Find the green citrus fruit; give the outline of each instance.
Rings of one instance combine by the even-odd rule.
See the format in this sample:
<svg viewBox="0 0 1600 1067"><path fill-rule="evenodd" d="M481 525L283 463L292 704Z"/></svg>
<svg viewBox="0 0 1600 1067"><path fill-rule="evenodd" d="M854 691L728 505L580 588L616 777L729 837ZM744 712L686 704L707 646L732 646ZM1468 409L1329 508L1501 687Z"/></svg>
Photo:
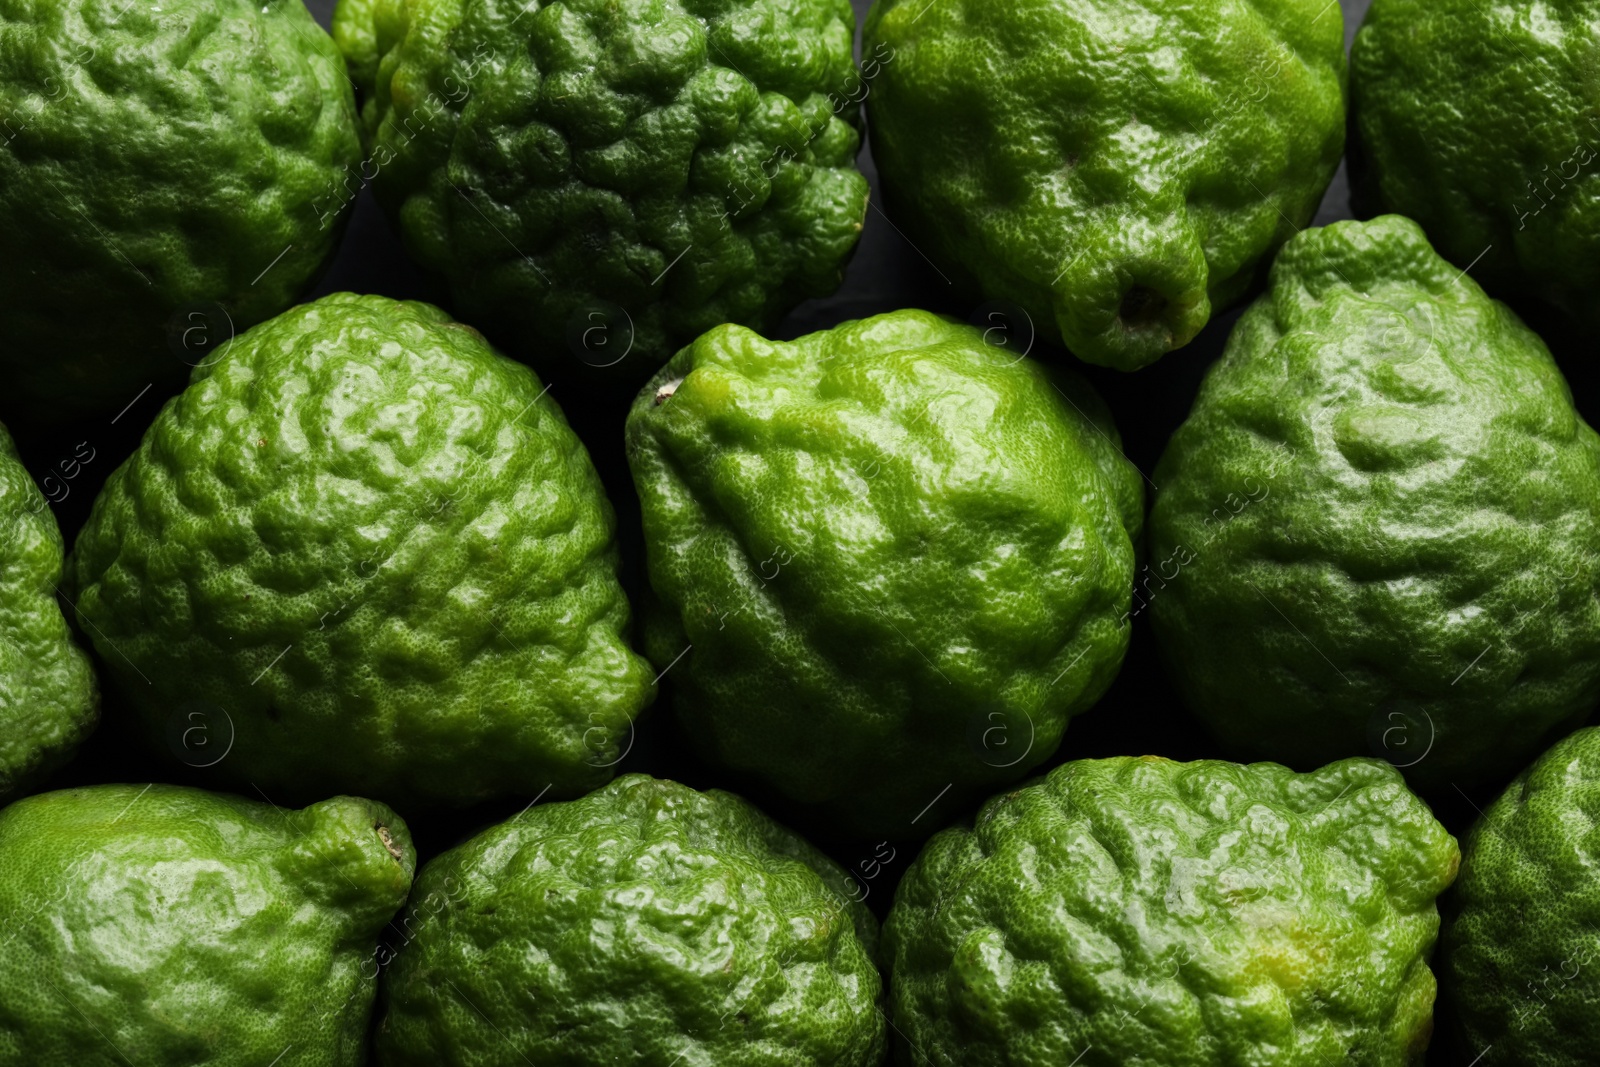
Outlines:
<svg viewBox="0 0 1600 1067"><path fill-rule="evenodd" d="M1429 788L1507 775L1589 713L1600 694L1600 602L1592 595L1600 564L1600 440L1576 413L1566 384L1540 338L1432 249L1414 222L1392 216L1306 231L1288 243L1273 268L1271 290L1243 316L1153 477L1159 487L1151 517L1151 576L1136 590L1190 705L1233 751L1309 768L1343 755L1381 754Z"/></svg>
<svg viewBox="0 0 1600 1067"><path fill-rule="evenodd" d="M1281 243L1310 220L1343 154L1345 66L1340 8L1323 0L1232 0L1203 4L1158 2L1131 9L1097 0L877 0L865 26L864 54L879 66L868 97L873 153L895 218L948 278L964 290L1021 306L1043 336L1059 339L1084 361L1135 369L1190 341L1218 308L1245 295Z"/></svg>
<svg viewBox="0 0 1600 1067"><path fill-rule="evenodd" d="M801 299L833 292L861 230L869 188L855 167L859 81L851 56L854 18L847 0L446 0L340 0L333 28L368 96L363 109L369 156L363 169L419 262L446 278L458 312L547 374L624 382L633 390L683 343L723 321L768 326Z"/></svg>
<svg viewBox="0 0 1600 1067"><path fill-rule="evenodd" d="M97 722L99 702L96 680L87 656L77 647L56 598L63 571L63 541L49 504L23 465L10 435L0 426L0 554L8 563L0 572L0 720L0 800L28 787L65 762Z"/></svg>
<svg viewBox="0 0 1600 1067"><path fill-rule="evenodd" d="M357 1067L364 1063L368 1023L377 990L379 933L405 901L416 861L404 822L382 804L341 796L298 811L172 785L105 785L36 795L0 811L0 1067L115 1067L188 1064L224 1067Z"/></svg>
<svg viewBox="0 0 1600 1067"><path fill-rule="evenodd" d="M1351 63L1353 205L1361 215L1392 211L1420 222L1439 251L1500 299L1553 305L1590 330L1600 324L1600 85L1594 72L1600 4L1593 0L1483 5L1471 0L1374 0L1354 41Z"/></svg>
<svg viewBox="0 0 1600 1067"><path fill-rule="evenodd" d="M1373 760L1347 760L1301 776L1278 764L1178 763L1152 757L1072 762L985 805L972 823L944 831L929 842L900 885L884 931L899 1063L944 1067L1120 1067L1133 1063L1181 1067L1270 1064L1280 1067L1399 1067L1420 1064L1430 1037L1435 980L1426 963L1440 924L1434 898L1452 883L1459 857L1456 843L1390 767Z"/></svg>
<svg viewBox="0 0 1600 1067"><path fill-rule="evenodd" d="M0 320L0 379L11 393L7 408L33 421L122 408L153 383L176 390L191 367L238 331L284 310L311 281L335 248L347 199L347 170L359 161L357 114L339 51L298 0L164 0L156 5L113 0L10 1L0 6L0 252L0 290L8 295Z"/></svg>
<svg viewBox="0 0 1600 1067"><path fill-rule="evenodd" d="M1455 893L1455 914L1446 927L1441 949L1444 978L1458 1009L1471 1049L1483 1067L1577 1067L1593 1063L1600 1029L1593 1007L1600 994L1600 937L1600 879L1594 874L1600 848L1595 827L1600 819L1600 730L1584 729L1559 742L1513 782L1470 832L1464 842L1462 875Z"/></svg>
<svg viewBox="0 0 1600 1067"><path fill-rule="evenodd" d="M340 293L285 313L240 337L164 408L135 454L110 477L73 552L79 617L151 735L167 737L190 763L213 762L226 779L300 796L341 789L407 802L462 803L493 795L582 792L605 782L631 743L631 721L653 696L652 671L625 643L629 607L617 582L612 513L587 454L536 377L430 305ZM205 728L205 751L178 748L190 720ZM216 753L218 732L232 733L231 752Z"/></svg>
<svg viewBox="0 0 1600 1067"><path fill-rule="evenodd" d="M449 1063L467 1067L510 1067L530 1063L586 1067L666 1067L672 1063L705 1067L879 1067L885 1048L880 979L873 961L877 924L859 900L859 884L814 848L734 795L715 790L705 793L642 775L627 775L579 801L534 807L431 861L421 873L402 927L407 936L384 979L387 1011L377 1031L377 1062L388 1067Z"/></svg>
<svg viewBox="0 0 1600 1067"><path fill-rule="evenodd" d="M852 322L784 344L731 325L713 330L680 352L636 400L627 425L630 462L642 505L650 581L660 602L647 616L646 651L674 683L679 719L713 761L759 776L845 834L908 837L932 832L957 804L1022 775L1054 752L1070 717L1089 706L1112 681L1125 651L1135 543L1142 520L1142 482L1122 453L1109 414L1085 382L1018 358L974 328L916 310Z"/></svg>

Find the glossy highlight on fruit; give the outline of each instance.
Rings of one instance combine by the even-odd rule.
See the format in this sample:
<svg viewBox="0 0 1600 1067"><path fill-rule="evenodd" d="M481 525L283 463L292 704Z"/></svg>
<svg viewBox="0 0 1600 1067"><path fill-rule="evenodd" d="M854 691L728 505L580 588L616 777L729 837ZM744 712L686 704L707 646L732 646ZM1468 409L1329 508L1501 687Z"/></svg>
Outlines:
<svg viewBox="0 0 1600 1067"><path fill-rule="evenodd" d="M1156 470L1150 552L1158 577L1138 592L1185 700L1231 751L1309 769L1336 757L1369 754L1389 759L1420 787L1450 790L1511 773L1590 713L1600 693L1600 440L1574 409L1570 392L1546 346L1511 312L1433 251L1415 222L1390 216L1306 231L1289 242L1273 268L1270 290L1243 316Z"/></svg>
<svg viewBox="0 0 1600 1067"><path fill-rule="evenodd" d="M1392 768L1372 759L1345 760L1301 776L1278 764L1178 763L1153 756L1076 761L986 803L973 821L935 835L906 875L884 929L899 1064L945 1067L1114 1067L1134 1063L1211 1067L1250 1063L1305 1067L1334 1063L1380 1067L1420 1064L1430 1036L1435 983L1427 961L1440 924L1434 898L1451 884L1460 857L1455 842Z"/></svg>
<svg viewBox="0 0 1600 1067"><path fill-rule="evenodd" d="M0 1067L96 1067L197 1064L213 1067L357 1067L365 1062L366 1029L377 991L379 932L405 901L416 862L405 823L382 804L341 796L298 810L174 785L95 785L32 796L0 811Z"/></svg>
<svg viewBox="0 0 1600 1067"><path fill-rule="evenodd" d="M885 1047L880 978L873 962L878 925L859 900L863 890L839 866L737 797L633 773L575 802L537 805L440 856L422 870L403 927L416 932L384 975L388 1009L377 1031L376 1062L384 1067L449 1063L482 1067L559 1063L572 1067L652 1067L675 1063L720 1067L791 1064L797 1067L880 1067Z"/></svg>
<svg viewBox="0 0 1600 1067"><path fill-rule="evenodd" d="M111 476L77 542L74 558L78 616L152 739L192 766L211 766L222 779L298 797L346 789L406 805L457 805L495 796L573 795L604 783L632 743L633 720L653 697L652 670L625 642L630 607L618 583L613 514L584 448L531 370L494 352L478 333L425 304L338 293L292 310L242 336L163 409L135 454Z"/></svg>
<svg viewBox="0 0 1600 1067"><path fill-rule="evenodd" d="M845 0L340 0L333 29L367 95L363 111L369 152L364 172L419 263L446 278L459 314L553 380L637 387L679 347L724 321L766 328L801 299L832 293L862 228L869 188L854 165L861 80L852 61L853 12Z"/></svg>
<svg viewBox="0 0 1600 1067"><path fill-rule="evenodd" d="M1142 482L1123 455L1108 412L1086 382L1020 358L976 329L922 311L902 311L853 322L791 342L773 342L736 325L714 329L680 352L638 396L628 420L629 459L642 504L649 574L657 602L646 609L646 651L673 682L677 717L703 752L719 765L756 776L810 811L834 834L899 838L924 836L989 787L1019 778L1055 751L1069 718L1093 703L1114 677L1127 645L1130 586L1142 514Z"/></svg>
<svg viewBox="0 0 1600 1067"><path fill-rule="evenodd" d="M1191 341L1210 316L1250 290L1280 244L1311 220L1343 152L1345 63L1340 8L1323 0L1226 0L1198 5L1151 1L1133 5L1084 0L877 0L864 27L864 51L885 56L867 99L873 150L890 212L943 277L970 295L1020 306L1042 337L1060 341L1085 361L1129 371Z"/></svg>

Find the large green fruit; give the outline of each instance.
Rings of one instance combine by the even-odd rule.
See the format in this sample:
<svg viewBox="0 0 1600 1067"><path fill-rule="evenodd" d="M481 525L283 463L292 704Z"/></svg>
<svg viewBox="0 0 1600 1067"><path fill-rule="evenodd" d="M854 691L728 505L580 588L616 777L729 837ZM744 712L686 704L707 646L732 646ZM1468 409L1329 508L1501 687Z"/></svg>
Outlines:
<svg viewBox="0 0 1600 1067"><path fill-rule="evenodd" d="M1021 306L1038 330L1092 363L1133 370L1190 341L1216 310L1249 290L1278 246L1311 219L1343 153L1345 64L1340 6L1323 0L1226 0L1196 4L1163 0L1134 8L1103 0L877 0L866 23L864 50L879 67L868 98L873 152L892 212L916 244L961 289Z"/></svg>
<svg viewBox="0 0 1600 1067"><path fill-rule="evenodd" d="M1600 2L1589 0L1484 4L1474 0L1374 0L1354 43L1351 60L1353 206L1362 216L1390 211L1416 219L1442 254L1500 299L1554 305L1589 330L1600 327L1600 107L1600 81L1595 70Z"/></svg>
<svg viewBox="0 0 1600 1067"><path fill-rule="evenodd" d="M976 330L918 310L855 321L784 344L731 325L710 332L680 352L639 396L627 422L629 457L642 504L649 574L660 603L647 613L646 650L675 685L678 717L712 760L761 777L823 817L833 831L906 838L932 832L962 802L1021 775L1055 751L1069 718L1092 703L1116 675L1128 640L1127 610L1143 504L1140 475L1120 453L1109 414L1085 382L1015 357Z"/></svg>
<svg viewBox="0 0 1600 1067"><path fill-rule="evenodd" d="M1483 1067L1581 1067L1594 1064L1600 1033L1595 1004L1600 998L1600 875L1600 834L1600 730L1584 729L1559 742L1513 782L1469 833L1464 843L1462 876L1455 892L1456 912L1446 928L1441 948L1443 977L1454 999L1469 1042L1468 1054Z"/></svg>
<svg viewBox="0 0 1600 1067"><path fill-rule="evenodd" d="M570 380L626 383L630 393L682 344L724 321L767 327L799 300L833 292L862 227L869 187L855 167L859 81L851 56L854 17L847 0L340 0L334 30L368 96L363 110L370 156L362 169L420 263L447 279L457 312L546 374Z"/></svg>
<svg viewBox="0 0 1600 1067"><path fill-rule="evenodd" d="M631 774L576 802L533 807L428 863L418 878L403 945L384 977L387 1009L377 1035L378 1062L386 1067L516 1067L527 1064L560 1064L564 1067L767 1067L879 1067L885 1048L880 979L874 964L877 924L859 900L859 885L822 854L736 796Z"/></svg>
<svg viewBox="0 0 1600 1067"><path fill-rule="evenodd" d="M298 0L163 0L158 5L115 0L5 0L0 3L0 288L0 376L8 412L36 421L122 408L153 384L176 390L187 371L237 332L288 307L333 252L341 229L348 171L359 159L357 113L338 50Z"/></svg>
<svg viewBox="0 0 1600 1067"><path fill-rule="evenodd" d="M577 793L602 784L631 743L632 720L653 696L652 671L625 643L629 607L617 581L612 512L588 456L535 376L429 305L338 293L295 309L241 336L160 413L137 452L111 476L78 540L74 555L78 618L152 733L192 764L212 763L230 780L301 796L344 789L404 804L433 800L457 804L500 794Z"/></svg>
<svg viewBox="0 0 1600 1067"><path fill-rule="evenodd" d="M1179 763L1152 757L1072 762L985 805L974 822L936 835L908 872L884 928L899 1063L940 1067L1125 1067L1233 1067L1237 1065L1387 1067L1420 1064L1431 1033L1435 980L1426 963L1440 924L1434 901L1457 873L1457 844L1391 768L1372 760L1347 760L1301 776L1277 764Z"/></svg>
<svg viewBox="0 0 1600 1067"><path fill-rule="evenodd" d="M1189 705L1233 751L1308 768L1345 755L1382 754L1429 788L1507 775L1589 713L1600 692L1600 440L1576 413L1566 384L1539 337L1432 250L1414 222L1391 216L1308 231L1289 242L1273 268L1271 290L1241 320L1158 466L1151 526L1151 575L1136 592L1136 605L1151 608L1156 632Z"/></svg>
<svg viewBox="0 0 1600 1067"><path fill-rule="evenodd" d="M65 762L96 724L99 702L96 680L87 656L77 647L56 598L63 571L63 541L52 511L18 456L10 435L0 426L0 558L6 561L0 569L0 800L31 785Z"/></svg>
<svg viewBox="0 0 1600 1067"><path fill-rule="evenodd" d="M31 796L0 812L0 1067L177 1067L357 1067L364 1063L368 1023L377 990L377 935L406 900L415 863L405 824L382 804L341 796L299 811L171 785L106 785Z"/></svg>

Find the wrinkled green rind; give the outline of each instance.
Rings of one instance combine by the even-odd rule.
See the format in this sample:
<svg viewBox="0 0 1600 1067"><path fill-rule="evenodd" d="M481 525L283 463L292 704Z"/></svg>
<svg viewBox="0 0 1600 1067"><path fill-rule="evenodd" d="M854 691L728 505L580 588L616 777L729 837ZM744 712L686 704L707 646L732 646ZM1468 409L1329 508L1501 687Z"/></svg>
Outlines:
<svg viewBox="0 0 1600 1067"><path fill-rule="evenodd" d="M1473 1056L1482 1053L1481 1067L1579 1067L1593 1062L1600 1029L1594 1010L1600 984L1596 976L1597 927L1600 923L1600 883L1593 875L1597 854L1596 824L1600 819L1600 730L1584 728L1558 743L1517 778L1471 830L1464 842L1462 876L1453 895L1456 905L1441 942L1442 977L1457 1007Z"/></svg>
<svg viewBox="0 0 1600 1067"><path fill-rule="evenodd" d="M1149 605L1158 638L1188 703L1231 751L1308 768L1345 755L1381 754L1424 788L1468 785L1515 771L1553 738L1575 727L1600 698L1600 440L1575 412L1566 383L1539 337L1432 250L1415 223L1393 216L1307 231L1288 243L1273 269L1270 293L1247 310L1160 463L1151 522L1151 565L1165 580L1142 585L1135 606Z"/></svg>
<svg viewBox="0 0 1600 1067"><path fill-rule="evenodd" d="M899 1063L951 1067L1119 1067L1133 1063L1188 1067L1267 1063L1282 1067L1399 1067L1420 1064L1430 1035L1435 982L1426 962L1440 924L1434 900L1454 879L1457 844L1391 768L1375 760L1347 760L1301 776L1277 764L1176 763L1151 756L1072 762L985 805L972 823L933 837L904 878L884 928Z"/></svg>
<svg viewBox="0 0 1600 1067"><path fill-rule="evenodd" d="M716 1067L879 1067L885 1052L880 979L872 958L877 926L848 875L815 849L734 795L715 790L704 793L642 775L627 775L579 801L533 807L430 862L420 874L403 927L405 940L384 980L388 1007L377 1033L376 1062L386 1067L433 1066L488 1067L522 1062L583 1067L649 1067L677 1063Z"/></svg>
<svg viewBox="0 0 1600 1067"><path fill-rule="evenodd" d="M28 788L66 762L99 720L98 684L87 656L76 644L55 595L63 573L63 541L49 504L23 465L10 434L0 426L0 583L0 802Z"/></svg>
<svg viewBox="0 0 1600 1067"><path fill-rule="evenodd" d="M0 812L0 1064L4 1067L125 1067L129 1064L203 1064L214 1067L356 1067L365 1062L365 1038L377 987L376 936L405 901L416 860L405 824L389 808L371 801L342 796L299 810L176 786L103 785L31 796Z"/></svg>
<svg viewBox="0 0 1600 1067"><path fill-rule="evenodd" d="M1142 552L1145 517L1145 479L1136 466L1126 458L1110 408L1084 377L1064 367L1045 367L1044 372L1050 384L1073 411L1074 417L1068 420L1075 431L1080 446L1092 459L1106 480L1121 522L1137 555Z"/></svg>
<svg viewBox="0 0 1600 1067"><path fill-rule="evenodd" d="M653 696L652 670L625 642L629 608L617 579L613 513L587 454L533 372L491 350L479 335L430 305L337 293L292 310L244 335L160 413L137 452L107 480L74 552L79 615L111 673L141 713L147 733L173 744L173 723L198 710L212 741L231 723L237 740L215 769L227 779L300 795L342 790L376 796L396 804L465 803L496 795L576 794L601 785L632 743L632 721Z"/></svg>
<svg viewBox="0 0 1600 1067"><path fill-rule="evenodd" d="M363 110L369 158L363 170L418 262L446 278L458 312L545 374L638 385L681 345L724 321L766 328L801 299L834 292L863 225L869 186L857 171L859 78L852 61L853 12L845 0L341 0L334 33L369 92Z"/></svg>
<svg viewBox="0 0 1600 1067"><path fill-rule="evenodd" d="M204 350L290 306L336 248L346 204L355 195L343 184L360 157L358 116L340 53L298 0L165 0L156 6L119 0L0 0L0 291L7 295L0 321L0 378L12 393L6 410L36 422L126 407L151 383L175 391Z"/></svg>
<svg viewBox="0 0 1600 1067"><path fill-rule="evenodd" d="M1493 296L1519 303L1537 301L1561 309L1578 327L1600 328L1600 55L1595 32L1600 6L1595 0L1562 0L1558 3L1482 5L1473 0L1374 0L1354 41L1351 59L1351 203L1361 217L1389 211L1416 219L1443 256L1470 272Z"/></svg>
<svg viewBox="0 0 1600 1067"><path fill-rule="evenodd" d="M1069 717L1091 705L1115 677L1129 638L1126 618L1142 499L1141 476L1122 455L1108 413L1088 387L988 344L979 330L919 311L901 311L780 343L733 325L713 330L680 352L637 398L627 424L629 460L642 505L649 576L659 603L646 610L646 652L673 680L678 719L710 760L759 777L815 812L837 833L907 838L931 833L964 801L1020 776L1055 751ZM656 404L657 389L681 378L669 400Z"/></svg>
<svg viewBox="0 0 1600 1067"><path fill-rule="evenodd" d="M916 245L964 291L1021 305L1041 332L1089 362L1131 371L1190 341L1213 313L1246 294L1280 244L1311 220L1343 152L1345 63L1340 8L1323 0L1235 0L1199 5L996 0L877 0L864 26L863 56L880 64L868 101L873 151L891 211Z"/></svg>

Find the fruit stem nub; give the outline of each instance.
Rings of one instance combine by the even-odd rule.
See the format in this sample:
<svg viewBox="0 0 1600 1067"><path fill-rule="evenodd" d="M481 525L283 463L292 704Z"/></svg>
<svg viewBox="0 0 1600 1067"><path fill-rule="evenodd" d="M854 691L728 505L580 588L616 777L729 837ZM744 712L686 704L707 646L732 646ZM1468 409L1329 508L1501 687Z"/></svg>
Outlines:
<svg viewBox="0 0 1600 1067"><path fill-rule="evenodd" d="M380 823L373 826L385 848L396 862L400 862L403 857L402 851L395 845L394 840L387 826Z"/></svg>
<svg viewBox="0 0 1600 1067"><path fill-rule="evenodd" d="M658 406L674 395L677 389L683 381L683 377L678 377L667 382L658 388L654 398L654 403Z"/></svg>

